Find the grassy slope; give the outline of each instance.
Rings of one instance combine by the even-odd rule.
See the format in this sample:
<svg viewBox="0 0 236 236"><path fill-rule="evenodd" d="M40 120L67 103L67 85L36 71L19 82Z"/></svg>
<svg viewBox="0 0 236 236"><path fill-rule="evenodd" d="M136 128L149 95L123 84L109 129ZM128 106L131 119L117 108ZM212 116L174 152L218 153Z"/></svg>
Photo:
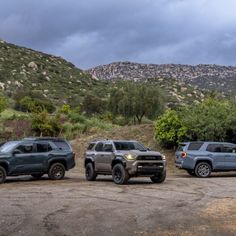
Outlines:
<svg viewBox="0 0 236 236"><path fill-rule="evenodd" d="M171 173L178 173L178 170L175 168L174 163L174 151L172 150L167 150L163 149L158 145L154 139L154 126L151 124L141 124L143 125L128 126L116 128L110 131L103 131L98 133L88 134L81 135L78 139L74 140L71 142L74 150L75 150L77 159L77 167L81 172L85 171L83 169L83 161L84 153L86 149L88 144L91 140L98 139L129 139L141 141L143 143L148 147L154 150L160 151L161 152L166 155L167 160L168 164L168 172Z"/></svg>
<svg viewBox="0 0 236 236"><path fill-rule="evenodd" d="M0 42L0 91L2 90L6 95L10 96L20 90L40 90L55 103L60 103L65 100L75 100L79 102L80 98L84 96L89 91L93 90L93 88L102 88L105 83L92 79L90 75L86 74L81 70L77 68L72 64L60 57L57 57L18 46L1 41Z"/></svg>

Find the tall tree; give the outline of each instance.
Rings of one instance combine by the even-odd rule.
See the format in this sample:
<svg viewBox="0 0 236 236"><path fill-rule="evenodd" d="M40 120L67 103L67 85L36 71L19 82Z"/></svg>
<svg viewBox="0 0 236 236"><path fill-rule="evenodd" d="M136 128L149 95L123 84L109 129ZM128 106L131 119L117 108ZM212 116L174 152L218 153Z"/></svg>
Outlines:
<svg viewBox="0 0 236 236"><path fill-rule="evenodd" d="M145 84L142 84L130 82L125 82L122 87L118 88L114 88L111 92L109 103L109 110L115 115L121 115L127 118L132 118L137 119L138 123L141 123L144 116L149 118L153 118L160 114L164 107L164 102L163 95L157 87L151 87Z"/></svg>

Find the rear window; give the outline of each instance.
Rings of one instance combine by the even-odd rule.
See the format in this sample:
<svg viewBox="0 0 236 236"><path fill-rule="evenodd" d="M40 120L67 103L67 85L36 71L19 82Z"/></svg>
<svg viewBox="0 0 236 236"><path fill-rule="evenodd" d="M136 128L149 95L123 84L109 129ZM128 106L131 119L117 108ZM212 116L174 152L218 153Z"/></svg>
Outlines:
<svg viewBox="0 0 236 236"><path fill-rule="evenodd" d="M181 143L181 145L180 143L177 149L177 151L184 151L184 147L187 145L185 143Z"/></svg>
<svg viewBox="0 0 236 236"><path fill-rule="evenodd" d="M199 150L203 144L203 142L198 142L200 143L190 143L188 147L188 150Z"/></svg>
<svg viewBox="0 0 236 236"><path fill-rule="evenodd" d="M71 151L72 150L70 146L67 142L63 141L53 141L53 142L59 149L67 151Z"/></svg>
<svg viewBox="0 0 236 236"><path fill-rule="evenodd" d="M92 150L95 145L95 143L90 143L88 147L87 146L87 150Z"/></svg>

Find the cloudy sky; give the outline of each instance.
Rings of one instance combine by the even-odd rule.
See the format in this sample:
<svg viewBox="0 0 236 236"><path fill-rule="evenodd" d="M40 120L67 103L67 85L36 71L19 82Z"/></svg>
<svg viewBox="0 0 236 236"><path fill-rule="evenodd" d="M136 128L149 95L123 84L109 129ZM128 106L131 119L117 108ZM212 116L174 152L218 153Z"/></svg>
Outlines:
<svg viewBox="0 0 236 236"><path fill-rule="evenodd" d="M230 0L105 0L1 0L0 15L0 38L6 41L64 57L79 67L85 69L98 65L110 63L116 61L128 61L159 64L168 63L193 64L213 64L236 65L236 0Z"/></svg>

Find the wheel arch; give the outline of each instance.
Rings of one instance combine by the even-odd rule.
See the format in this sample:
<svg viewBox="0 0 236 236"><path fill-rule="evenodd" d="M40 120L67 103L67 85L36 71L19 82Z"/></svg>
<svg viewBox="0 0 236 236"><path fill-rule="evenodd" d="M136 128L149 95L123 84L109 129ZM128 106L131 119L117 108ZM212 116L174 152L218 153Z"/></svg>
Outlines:
<svg viewBox="0 0 236 236"><path fill-rule="evenodd" d="M7 174L9 171L9 164L6 162L0 162L0 166L4 168Z"/></svg>
<svg viewBox="0 0 236 236"><path fill-rule="evenodd" d="M92 163L93 167L94 168L95 168L95 164L93 159L91 158L86 158L84 161L84 166L85 168L88 163Z"/></svg>
<svg viewBox="0 0 236 236"><path fill-rule="evenodd" d="M125 167L126 167L126 163L123 158L124 157L118 157L120 156L116 157L114 160L113 159L111 164L112 166L112 170L113 168L116 164L121 164Z"/></svg>
<svg viewBox="0 0 236 236"><path fill-rule="evenodd" d="M67 163L65 159L54 159L49 162L48 171L52 165L56 163L59 163L61 164L66 168L64 169L68 170Z"/></svg>
<svg viewBox="0 0 236 236"><path fill-rule="evenodd" d="M212 160L211 160L207 158L202 158L204 159L200 159L196 160L196 162L194 168L198 165L196 164L202 163L200 162L205 162L209 164L211 167L213 171L214 166L213 165Z"/></svg>

